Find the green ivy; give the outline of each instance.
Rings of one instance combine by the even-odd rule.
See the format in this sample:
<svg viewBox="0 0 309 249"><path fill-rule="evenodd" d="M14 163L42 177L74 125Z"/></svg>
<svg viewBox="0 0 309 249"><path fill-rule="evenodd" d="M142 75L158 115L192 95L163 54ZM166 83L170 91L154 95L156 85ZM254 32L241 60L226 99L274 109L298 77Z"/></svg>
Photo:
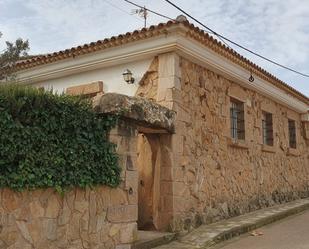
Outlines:
<svg viewBox="0 0 309 249"><path fill-rule="evenodd" d="M90 102L79 97L75 97L62 94L58 95L30 87L25 87L14 85L0 85L0 188L6 187L17 190L52 187L61 192L66 189L75 186L82 187L99 185L117 186L120 181L120 168L118 164L118 158L115 152L115 145L108 141L108 133L116 123L117 118L113 116L99 116L92 110Z"/></svg>

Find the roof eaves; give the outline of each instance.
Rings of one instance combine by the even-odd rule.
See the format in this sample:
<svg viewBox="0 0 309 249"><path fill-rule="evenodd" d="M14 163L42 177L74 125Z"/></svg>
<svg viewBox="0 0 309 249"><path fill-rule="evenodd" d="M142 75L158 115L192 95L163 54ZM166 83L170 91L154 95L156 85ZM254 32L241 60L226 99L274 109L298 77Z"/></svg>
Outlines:
<svg viewBox="0 0 309 249"><path fill-rule="evenodd" d="M166 23L160 23L157 25L151 25L150 27L139 30L134 30L133 32L129 32L94 42L53 53L42 55L19 62L14 65L14 70L16 71L28 69L37 66L50 63L69 58L74 58L77 56L86 54L117 46L131 42L148 38L161 34L167 31L168 28L174 25L182 25L187 28L190 36L204 45L223 56L232 61L251 71L257 75L289 93L309 105L309 98L286 83L279 79L256 64L252 62L234 50L228 47L204 31L190 23L187 21L169 21Z"/></svg>

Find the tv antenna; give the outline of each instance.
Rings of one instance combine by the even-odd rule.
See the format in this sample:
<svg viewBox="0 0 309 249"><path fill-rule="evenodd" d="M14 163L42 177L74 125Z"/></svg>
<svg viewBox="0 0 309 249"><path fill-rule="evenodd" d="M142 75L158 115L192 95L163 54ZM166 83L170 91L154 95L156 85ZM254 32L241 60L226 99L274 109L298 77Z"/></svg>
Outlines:
<svg viewBox="0 0 309 249"><path fill-rule="evenodd" d="M135 15L133 14L135 14L143 18L144 20L144 25L145 29L147 25L147 20L148 12L145 6L144 7L137 9L133 9L131 12L131 14Z"/></svg>

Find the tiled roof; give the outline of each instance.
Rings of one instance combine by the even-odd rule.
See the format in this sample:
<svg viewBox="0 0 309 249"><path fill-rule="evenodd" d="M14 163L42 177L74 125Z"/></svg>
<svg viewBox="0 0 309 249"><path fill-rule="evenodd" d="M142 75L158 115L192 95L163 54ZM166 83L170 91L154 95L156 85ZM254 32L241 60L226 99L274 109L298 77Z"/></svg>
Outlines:
<svg viewBox="0 0 309 249"><path fill-rule="evenodd" d="M169 27L179 25L184 25L188 30L187 35L203 44L219 54L236 63L262 78L295 97L308 104L309 104L309 98L300 92L290 86L262 68L241 55L234 50L226 46L212 37L207 33L185 20L186 21L169 21L166 23L161 23L157 25L153 25L148 28L144 28L140 30L137 30L102 40L60 51L31 58L17 63L14 68L16 70L22 70L45 64L51 63L57 61L90 53L108 48L114 47L136 41L145 39L167 33L166 32Z"/></svg>

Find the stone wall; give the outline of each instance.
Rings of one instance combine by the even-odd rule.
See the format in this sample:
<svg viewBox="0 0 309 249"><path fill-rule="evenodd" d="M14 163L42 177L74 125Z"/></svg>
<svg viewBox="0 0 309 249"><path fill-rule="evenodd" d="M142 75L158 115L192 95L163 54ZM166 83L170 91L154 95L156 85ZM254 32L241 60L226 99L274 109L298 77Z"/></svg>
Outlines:
<svg viewBox="0 0 309 249"><path fill-rule="evenodd" d="M156 100L156 96L158 84L158 57L155 57L152 62L150 66L143 76L139 83L139 87L136 92L135 96L145 98L154 101Z"/></svg>
<svg viewBox="0 0 309 249"><path fill-rule="evenodd" d="M303 123L299 114L257 93L247 89L207 69L180 57L175 53L166 53L156 57L140 82L136 95L152 101L110 94L102 95L101 83L97 84L99 93L94 100L94 109L102 114L122 109L128 112L110 134L111 141L117 145L117 151L122 169L122 182L118 188L98 187L91 189L74 189L61 196L52 189L16 192L6 189L0 189L0 248L95 248L130 248L129 244L137 239L138 201L138 186L143 172L152 175L153 181L149 196L152 213L151 219L155 228L159 230L187 231L203 223L209 223L265 207L303 197L309 196L309 122ZM230 137L230 97L238 99L244 103L246 126L246 140L242 143L232 141ZM273 113L274 146L265 146L262 142L262 123L261 119L263 110ZM288 147L288 118L296 119L297 133L297 150ZM174 112L178 113L174 121ZM86 92L83 85L81 92ZM141 171L148 166L148 171Z"/></svg>
<svg viewBox="0 0 309 249"><path fill-rule="evenodd" d="M309 148L303 135L300 115L295 112L253 91L243 88L239 85L215 73L180 57L179 64L179 70L180 89L173 87L173 109L177 110L176 133L175 138L178 142L174 149L177 153L174 159L174 173L173 177L174 191L174 206L178 207L174 212L173 229L178 230L188 230L202 223L209 223L225 218L238 215L261 208L307 196L309 196ZM230 97L242 100L245 104L246 139L244 143L234 143L230 138ZM261 118L263 110L273 113L274 146L264 146L262 140L262 123ZM291 149L288 145L288 118L296 119L297 133L297 149Z"/></svg>
<svg viewBox="0 0 309 249"><path fill-rule="evenodd" d="M120 122L118 127L113 130L110 135L111 139L117 146L117 150L122 168L122 181L119 187L115 188L100 186L89 189L80 189L76 188L67 192L62 196L52 189L17 192L6 189L0 189L0 248L47 249L70 249L83 249L87 248L96 249L105 249L124 248L137 239L137 184L136 157L136 139L137 135L135 127L124 122Z"/></svg>
<svg viewBox="0 0 309 249"><path fill-rule="evenodd" d="M114 249L116 244L132 242L136 236L136 224L137 210L134 205L127 205L127 197L126 192L119 188L115 189L104 187L97 187L91 190L87 190L75 189L68 192L62 197L52 189L29 191L17 193L7 189L1 190L0 223L0 244L1 248L36 248L41 249L54 248L105 248Z"/></svg>
<svg viewBox="0 0 309 249"><path fill-rule="evenodd" d="M170 180L165 183L172 186L172 197L170 201L173 208L173 217L170 221L171 229L177 231L189 230L203 223L209 223L255 210L261 208L307 196L309 196L309 141L306 137L307 125L301 122L301 118L299 114L287 108L256 92L244 88L228 79L173 53L159 55L157 102L177 112L175 123L175 133L171 139L172 170L164 176ZM230 97L243 101L245 108L246 138L244 143L233 142L230 137ZM273 113L274 146L263 145L262 138L262 110ZM291 149L288 145L288 118L296 119L297 133L297 149Z"/></svg>

